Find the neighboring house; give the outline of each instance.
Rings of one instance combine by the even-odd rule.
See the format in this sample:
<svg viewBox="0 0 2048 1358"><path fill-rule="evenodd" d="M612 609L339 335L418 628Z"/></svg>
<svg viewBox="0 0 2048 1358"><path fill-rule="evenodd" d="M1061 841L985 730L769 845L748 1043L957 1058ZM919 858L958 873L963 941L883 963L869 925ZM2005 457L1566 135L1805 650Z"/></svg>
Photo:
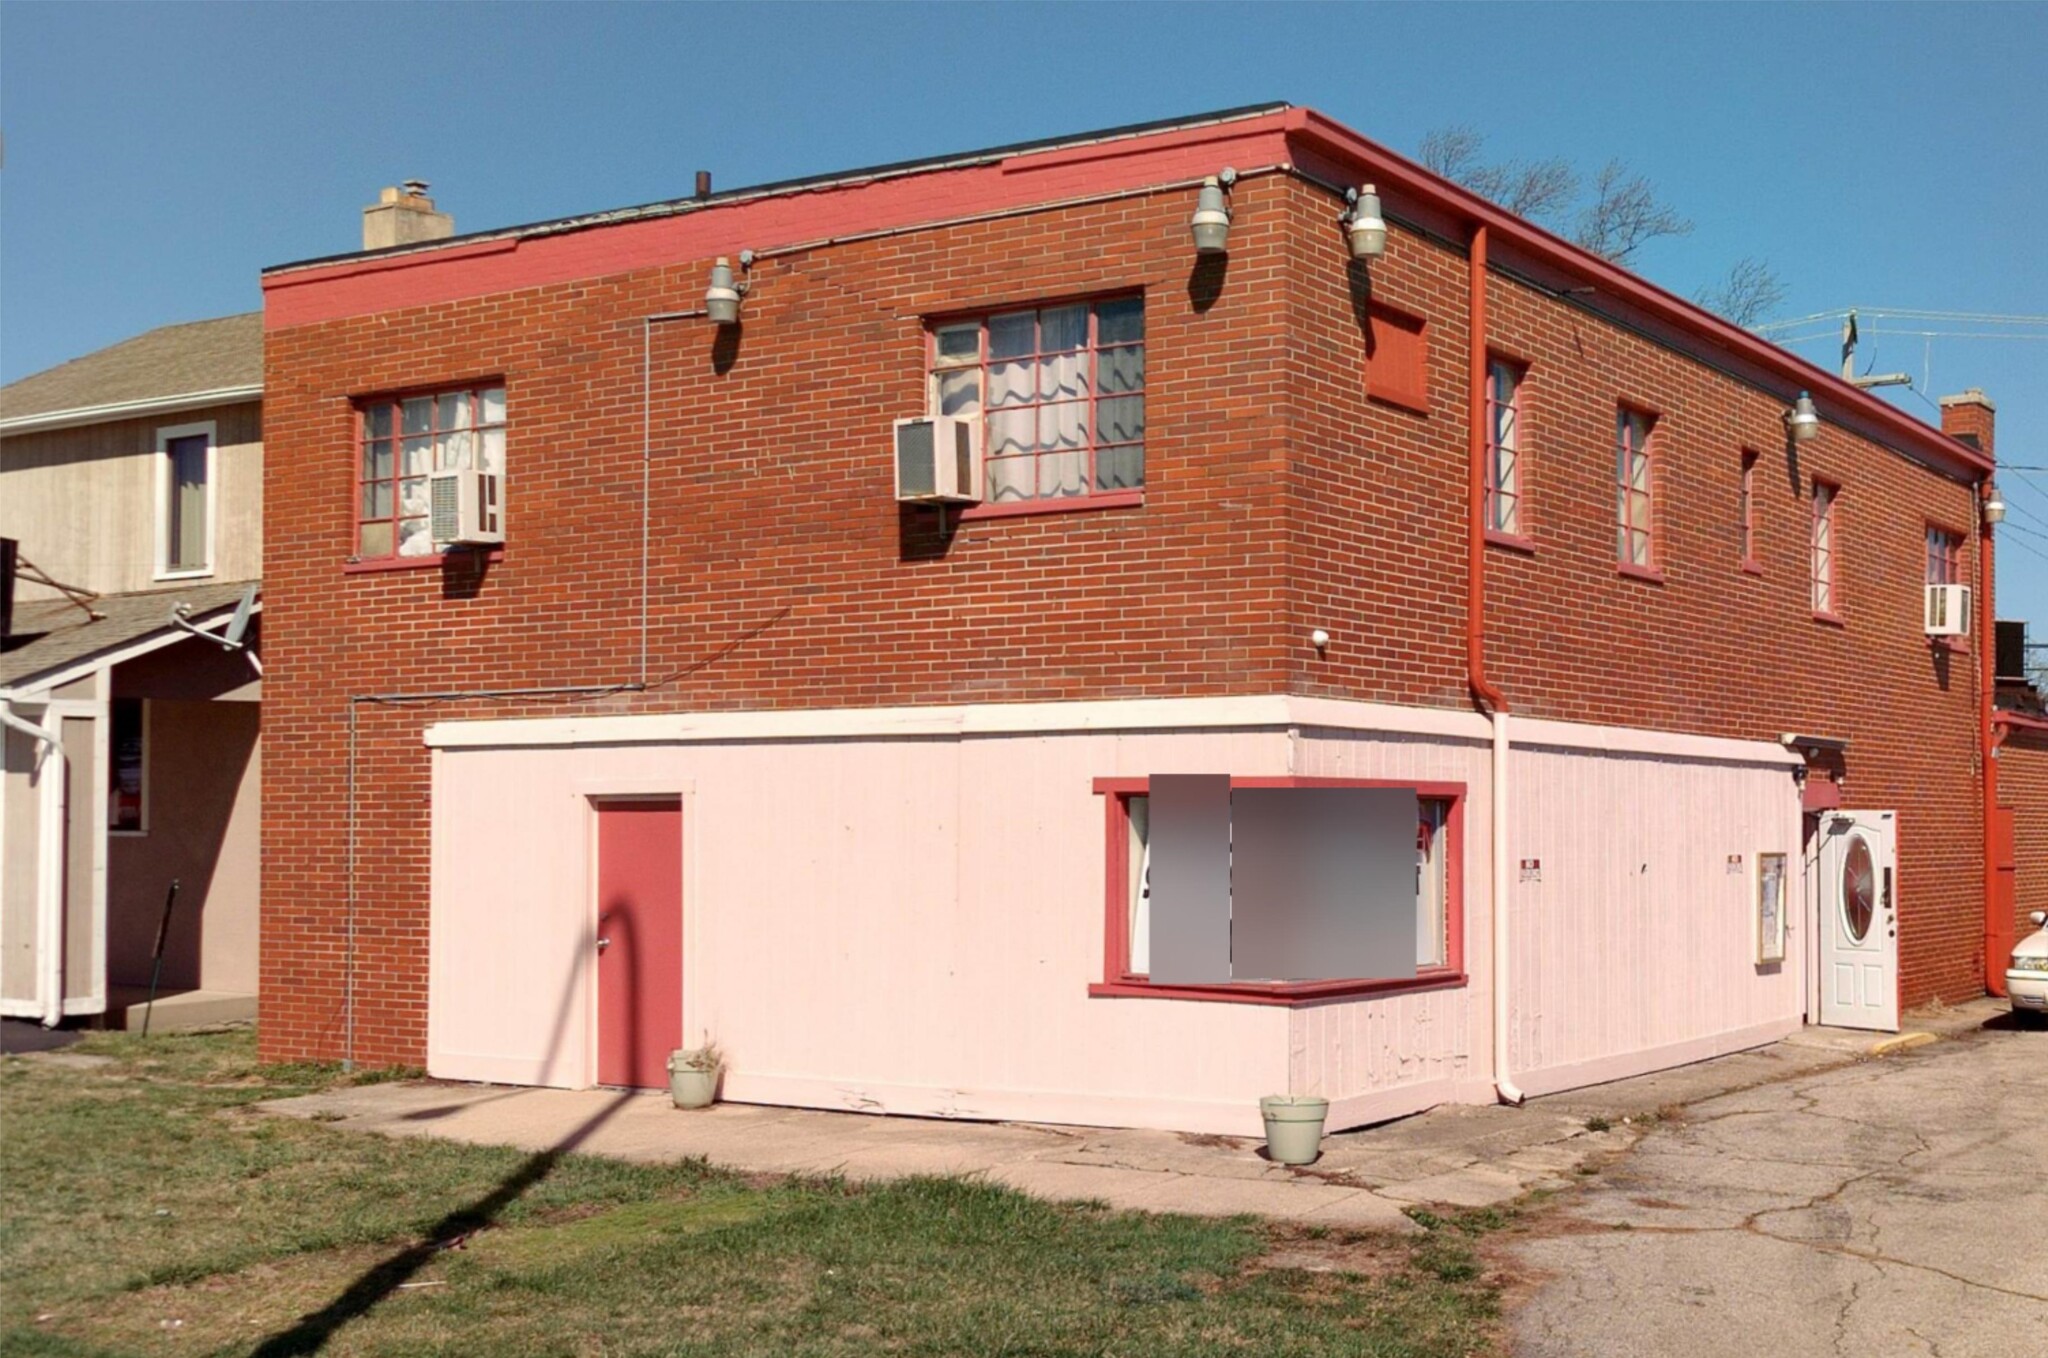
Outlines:
<svg viewBox="0 0 2048 1358"><path fill-rule="evenodd" d="M2048 701L2027 675L2028 631L2025 622L2000 620L1997 624L1996 672L1998 689L1994 725L1997 808L1993 841L1993 868L1999 888L1993 909L2003 918L2009 918L2016 938L2033 932L2032 913L2048 910Z"/></svg>
<svg viewBox="0 0 2048 1358"><path fill-rule="evenodd" d="M261 315L248 314L162 328L0 388L0 574L12 598L0 647L0 720L5 723L0 825L0 1012L47 1021L98 1014L108 1024L141 1023L171 882L180 886L163 941L156 1029L253 1017L258 979L260 623L249 622L239 651L191 635L187 627L221 633L248 599L254 612L262 549Z"/></svg>
<svg viewBox="0 0 2048 1358"><path fill-rule="evenodd" d="M1810 1021L1893 1028L1901 1007L1983 993L1987 942L1981 759L1990 692L1982 645L1927 633L1930 583L1952 623L1977 616L1945 587L1979 581L1992 411L1980 396L1944 408L1946 433L1478 199L1314 112L1276 104L283 266L265 272L269 765L261 1033L265 1056L422 1064L435 1076L568 1086L655 1083L668 1048L716 1040L735 1101L1250 1133L1262 1094L1325 1094L1334 1126L1610 1079L1767 1042ZM1153 824L1185 815L1178 774L1227 775L1229 816L1331 785L1394 789L1412 809L1415 872L1388 896L1415 964L1335 976L1247 965L1235 864L1224 912L1152 920ZM903 503L897 483L933 473L899 419L964 420L978 503ZM1340 224L1347 189L1376 184L1389 231L1375 259L1370 219ZM437 471L482 508L432 523ZM1227 222L1227 252L1196 252L1202 230Z"/></svg>

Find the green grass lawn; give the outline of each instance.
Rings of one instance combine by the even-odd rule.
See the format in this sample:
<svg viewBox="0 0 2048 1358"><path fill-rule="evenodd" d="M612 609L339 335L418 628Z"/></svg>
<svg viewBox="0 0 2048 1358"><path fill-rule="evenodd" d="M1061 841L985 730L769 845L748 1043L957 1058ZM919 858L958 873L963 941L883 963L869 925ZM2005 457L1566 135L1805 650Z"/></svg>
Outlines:
<svg viewBox="0 0 2048 1358"><path fill-rule="evenodd" d="M258 1065L249 1033L153 1038L97 1034L71 1051L114 1058L88 1071L18 1057L0 1059L0 1351L9 1355L178 1354L859 1355L1466 1355L1492 1351L1497 1294L1474 1245L1501 1217L1424 1220L1422 1237L1380 1237L1049 1204L971 1180L919 1179L878 1186L745 1178L692 1162L663 1167L351 1133L256 1111L257 1102L327 1087L345 1078L332 1068Z"/></svg>

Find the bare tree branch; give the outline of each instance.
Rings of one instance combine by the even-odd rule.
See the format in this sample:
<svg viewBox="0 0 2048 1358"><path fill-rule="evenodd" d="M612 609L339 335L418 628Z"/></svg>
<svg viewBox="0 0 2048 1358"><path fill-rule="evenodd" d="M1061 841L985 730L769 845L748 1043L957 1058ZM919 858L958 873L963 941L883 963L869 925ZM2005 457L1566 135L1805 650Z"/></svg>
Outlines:
<svg viewBox="0 0 2048 1358"><path fill-rule="evenodd" d="M1660 200L1647 178L1631 171L1621 160L1610 160L1600 171L1594 182L1594 201L1580 212L1574 237L1575 243L1615 263L1626 263L1643 244L1653 239L1690 233L1693 224Z"/></svg>
<svg viewBox="0 0 2048 1358"><path fill-rule="evenodd" d="M1469 176L1480 169L1479 156L1483 147L1483 137L1470 126L1455 125L1433 130L1425 135L1418 148L1418 158L1424 166L1443 177L1471 186Z"/></svg>
<svg viewBox="0 0 2048 1358"><path fill-rule="evenodd" d="M1734 264L1721 282L1702 291L1694 300L1738 326L1749 327L1764 319L1786 298L1787 290L1783 282L1765 262L1746 256Z"/></svg>

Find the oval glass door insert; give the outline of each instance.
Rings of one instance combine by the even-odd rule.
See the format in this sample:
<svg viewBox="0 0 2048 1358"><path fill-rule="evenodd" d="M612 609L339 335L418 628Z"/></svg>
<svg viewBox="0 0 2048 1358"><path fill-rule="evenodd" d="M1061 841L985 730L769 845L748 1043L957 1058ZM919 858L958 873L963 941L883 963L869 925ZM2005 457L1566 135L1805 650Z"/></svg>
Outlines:
<svg viewBox="0 0 2048 1358"><path fill-rule="evenodd" d="M1841 893L1844 921L1851 943L1863 943L1873 919L1877 891L1874 860L1867 840L1862 835L1853 835L1843 859Z"/></svg>

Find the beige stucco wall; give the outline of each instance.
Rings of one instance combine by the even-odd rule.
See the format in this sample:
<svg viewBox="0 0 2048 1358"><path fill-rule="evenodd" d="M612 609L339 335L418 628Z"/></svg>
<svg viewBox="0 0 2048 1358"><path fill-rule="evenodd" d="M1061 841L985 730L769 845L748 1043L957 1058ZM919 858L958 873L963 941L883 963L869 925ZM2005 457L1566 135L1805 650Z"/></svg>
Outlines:
<svg viewBox="0 0 2048 1358"><path fill-rule="evenodd" d="M0 535L19 539L22 553L53 578L104 594L176 587L182 581L157 581L157 430L209 421L215 422L214 557L210 579L230 582L261 576L261 404L254 401L81 427L19 434L0 439ZM49 591L23 581L20 599L50 597Z"/></svg>
<svg viewBox="0 0 2048 1358"><path fill-rule="evenodd" d="M163 962L162 986L254 993L257 985L257 909L260 881L258 820L260 793L259 704L249 702L150 701L148 720L148 830L142 835L108 837L108 978L111 985L147 985L150 975L152 949L167 887L174 877L181 885Z"/></svg>

